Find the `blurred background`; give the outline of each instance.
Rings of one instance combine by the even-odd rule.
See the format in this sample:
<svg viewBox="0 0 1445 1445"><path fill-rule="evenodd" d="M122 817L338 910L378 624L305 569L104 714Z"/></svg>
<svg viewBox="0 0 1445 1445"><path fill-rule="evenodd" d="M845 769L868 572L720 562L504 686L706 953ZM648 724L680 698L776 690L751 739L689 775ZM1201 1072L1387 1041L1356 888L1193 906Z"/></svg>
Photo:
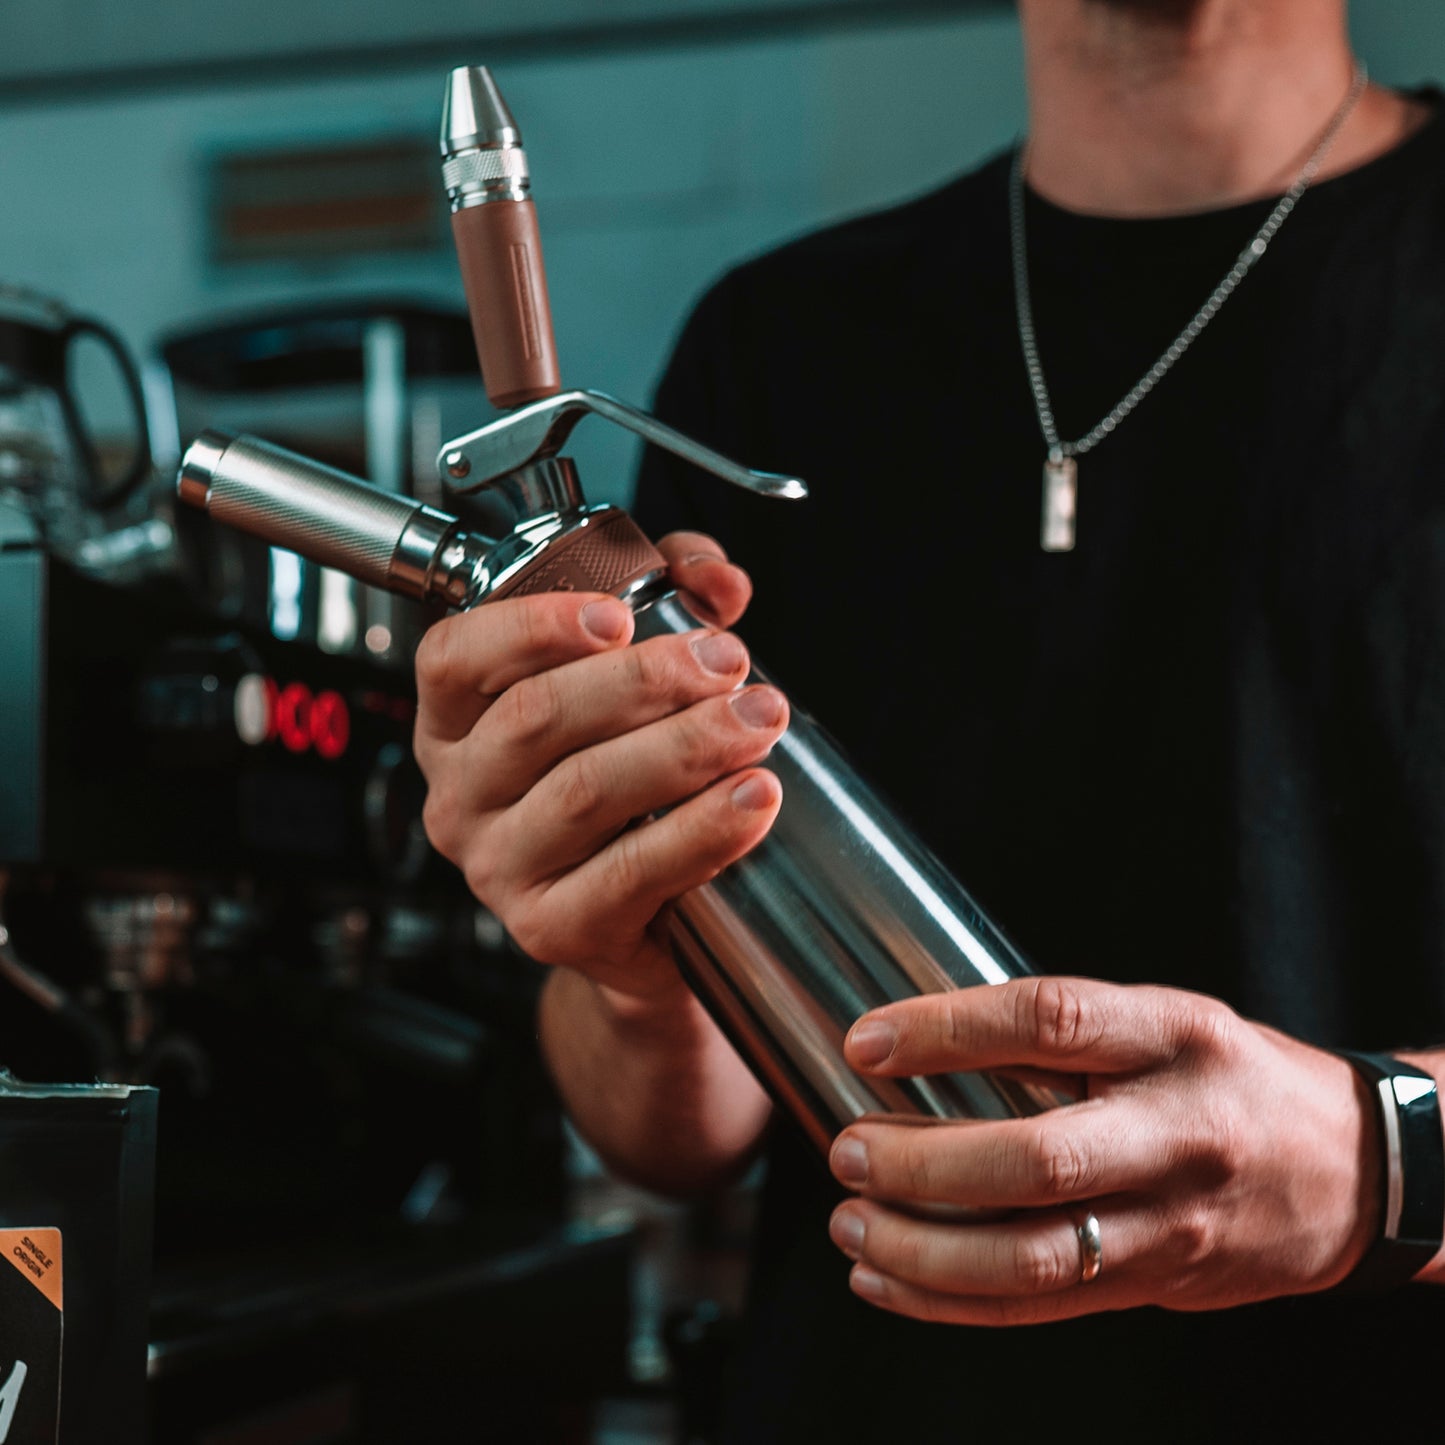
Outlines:
<svg viewBox="0 0 1445 1445"><path fill-rule="evenodd" d="M754 1179L710 1205L670 1206L614 1182L561 1121L535 1058L530 1014L537 972L425 844L410 746L412 649L434 614L174 513L176 460L203 427L255 431L416 498L443 500L432 463L443 440L488 421L447 221L436 142L446 73L459 64L490 66L523 130L540 215L564 382L645 406L689 307L728 266L818 225L922 193L1011 142L1024 126L1020 44L1011 5L980 0L406 0L249 0L243 7L204 0L11 0L0 22L0 585L7 699L0 721L0 1068L23 1080L147 1084L162 1095L144 1432L74 1436L119 1445L413 1440L660 1445L706 1441L711 1393L740 1302ZM1445 74L1445 12L1436 0L1356 0L1351 24L1374 78L1412 86ZM573 445L590 501L628 502L639 442L593 421Z"/></svg>
<svg viewBox="0 0 1445 1445"><path fill-rule="evenodd" d="M122 9L93 0L18 1L8 6L0 65L0 276L102 317L141 353L172 331L252 308L381 294L457 306L461 292L431 162L444 73L455 64L486 63L498 74L524 130L541 215L565 380L644 402L684 315L702 288L731 263L823 222L911 196L965 169L1018 135L1023 119L1019 42L1010 4L976 0L500 0L460 7L437 0L356 0L342 17L317 0L261 0L236 8L197 0L140 0ZM1429 0L1356 0L1352 26L1374 77L1416 84L1445 70L1445 15ZM587 483L598 499L626 497L635 444L601 430ZM322 173L350 207L345 218L324 217L315 185ZM390 198L389 225L357 213L356 202Z"/></svg>

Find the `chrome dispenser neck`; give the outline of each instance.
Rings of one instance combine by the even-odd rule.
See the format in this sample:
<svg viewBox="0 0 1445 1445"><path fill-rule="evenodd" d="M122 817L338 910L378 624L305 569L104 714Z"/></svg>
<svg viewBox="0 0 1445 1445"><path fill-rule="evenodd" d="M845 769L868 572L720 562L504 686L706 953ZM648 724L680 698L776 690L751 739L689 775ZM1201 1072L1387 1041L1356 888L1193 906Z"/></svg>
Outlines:
<svg viewBox="0 0 1445 1445"><path fill-rule="evenodd" d="M584 508L585 502L576 467L570 458L549 456L488 479L482 484L508 507L520 526L534 518L574 512ZM466 453L449 448L443 455L442 467L449 479L466 478L472 468ZM473 485L454 489L469 494L480 490L481 486Z"/></svg>
<svg viewBox="0 0 1445 1445"><path fill-rule="evenodd" d="M493 541L481 534L462 531L455 526L439 530L431 524L433 515L419 516L400 539L393 565L393 575L400 582L404 579L419 589L411 594L422 600L439 600L452 608L463 609L472 605L487 590L489 573L487 563Z"/></svg>

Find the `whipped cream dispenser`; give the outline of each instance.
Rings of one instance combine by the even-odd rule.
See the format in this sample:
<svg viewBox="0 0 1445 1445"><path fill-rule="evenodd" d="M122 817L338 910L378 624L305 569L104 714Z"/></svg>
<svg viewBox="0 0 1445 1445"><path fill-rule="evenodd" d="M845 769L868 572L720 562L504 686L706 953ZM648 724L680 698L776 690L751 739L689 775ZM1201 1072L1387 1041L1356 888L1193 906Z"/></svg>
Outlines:
<svg viewBox="0 0 1445 1445"><path fill-rule="evenodd" d="M561 588L613 593L633 606L638 640L701 625L669 580L662 558L622 509L586 504L573 461L561 453L575 425L589 413L630 430L734 485L788 501L807 497L802 480L749 470L605 394L561 388L529 173L517 126L487 69L473 66L449 75L442 129L443 176L484 382L502 417L444 446L437 465L452 488L501 493L517 521L508 536L496 538L465 530L457 518L251 437L203 433L185 453L178 482L180 497L219 520L374 586L467 610L499 598ZM773 1097L824 1151L840 1128L867 1112L884 1112L928 1119L1006 1117L1034 1113L1059 1101L1047 1088L982 1073L881 1080L860 1077L842 1061L842 1041L850 1025L869 1008L918 993L1002 982L1032 969L932 855L870 789L817 724L798 710L768 761L784 788L781 813L765 842L713 881L676 901L667 918L676 956L692 987Z"/></svg>

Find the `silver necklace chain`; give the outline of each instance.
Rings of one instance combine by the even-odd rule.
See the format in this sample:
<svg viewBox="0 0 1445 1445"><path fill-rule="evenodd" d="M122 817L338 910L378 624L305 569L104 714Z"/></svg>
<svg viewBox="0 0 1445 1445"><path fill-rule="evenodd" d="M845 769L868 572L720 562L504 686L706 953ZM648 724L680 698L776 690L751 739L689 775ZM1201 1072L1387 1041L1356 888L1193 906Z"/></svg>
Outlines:
<svg viewBox="0 0 1445 1445"><path fill-rule="evenodd" d="M1024 210L1024 164L1027 146L1021 144L1014 153L1010 182L1010 230L1018 328L1038 420L1051 460L1085 455L1109 434L1138 406L1197 338L1261 257L1316 175L1326 155L1367 84L1366 68L1358 65L1348 94L1331 118L1315 148L1298 175L1210 296L1162 355L1093 430L1074 443L1060 441L1050 396L1038 353L1029 288Z"/></svg>

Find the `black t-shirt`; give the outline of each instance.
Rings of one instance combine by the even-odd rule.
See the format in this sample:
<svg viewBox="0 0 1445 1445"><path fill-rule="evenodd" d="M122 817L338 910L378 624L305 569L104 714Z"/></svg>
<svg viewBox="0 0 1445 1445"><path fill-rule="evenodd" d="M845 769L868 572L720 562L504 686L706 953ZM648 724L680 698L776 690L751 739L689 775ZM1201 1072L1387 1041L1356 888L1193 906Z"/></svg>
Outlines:
<svg viewBox="0 0 1445 1445"><path fill-rule="evenodd" d="M1390 1049L1445 1040L1445 123L1438 115L1393 153L1308 191L1254 271L1140 408L1079 463L1078 548L1065 555L1039 549L1043 444L1020 351L1009 259L1006 157L913 203L829 229L737 269L705 296L686 328L656 399L661 417L750 465L804 476L814 494L803 504L756 499L652 450L644 463L635 512L652 533L693 526L715 534L755 579L756 599L740 630L769 674L821 721L1041 970L1196 988L1319 1045ZM780 1125L770 1152L758 1262L730 1441L1028 1440L1092 1423L1118 1439L1335 1438L1348 1426L1399 1427L1411 1391L1437 1415L1432 1361L1445 1337L1445 1293L1419 1286L1376 1302L1308 1298L1196 1316L1149 1310L1022 1330L986 1331L905 1322L854 1301L825 1224L839 1193L793 1131ZM1130 221L1077 216L1029 195L1026 212L1036 331L1061 435L1073 440L1091 429L1164 351L1251 239L1270 203L1181 218Z"/></svg>

